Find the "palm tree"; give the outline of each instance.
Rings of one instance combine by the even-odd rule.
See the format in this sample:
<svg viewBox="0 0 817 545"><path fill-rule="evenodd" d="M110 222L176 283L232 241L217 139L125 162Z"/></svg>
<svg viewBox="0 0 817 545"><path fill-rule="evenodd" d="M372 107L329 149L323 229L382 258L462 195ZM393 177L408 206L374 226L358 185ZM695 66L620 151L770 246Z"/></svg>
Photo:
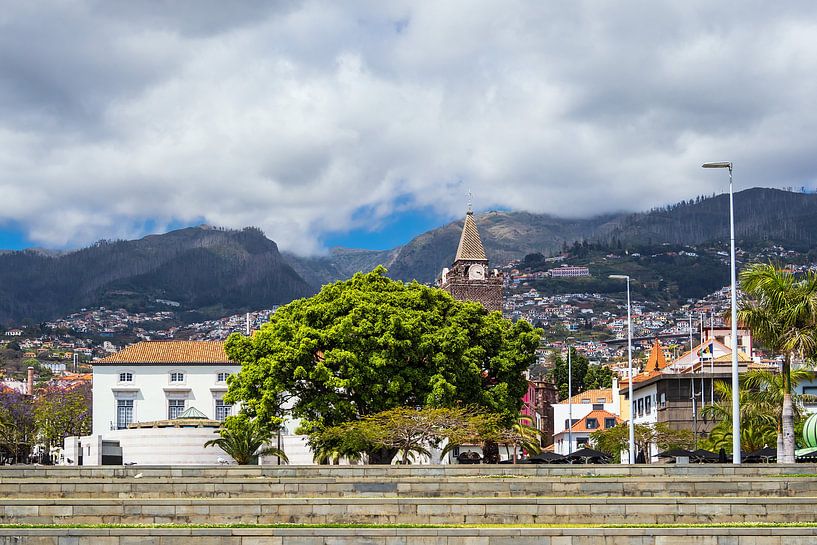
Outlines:
<svg viewBox="0 0 817 545"><path fill-rule="evenodd" d="M531 418L526 415L520 415L517 420L511 428L500 432L501 436L500 442L505 443L507 453L508 445L513 445L513 452L512 463L516 463L518 450L520 447L529 454L537 454L541 452L541 444L542 432L534 426Z"/></svg>
<svg viewBox="0 0 817 545"><path fill-rule="evenodd" d="M782 375L764 370L750 370L741 377L741 386L739 403L741 423L741 450L752 451L773 444L781 437L782 419L782 402L784 394L784 381ZM708 436L709 446L713 451L723 446L728 452L731 448L732 418L732 388L728 383L718 381L715 385L718 401L704 408L703 415L719 422ZM794 385L809 377L807 370L799 369L791 372L791 383ZM799 397L792 395L793 413L799 418L802 408Z"/></svg>
<svg viewBox="0 0 817 545"><path fill-rule="evenodd" d="M791 368L795 357L802 360L817 353L817 274L810 272L799 278L791 272L779 269L770 264L754 264L741 271L741 287L748 299L742 301L738 314L739 321L749 327L757 339L774 354L783 356L781 414L780 422L781 438L778 442L778 462L791 463L795 462L794 415L792 401L792 382Z"/></svg>
<svg viewBox="0 0 817 545"><path fill-rule="evenodd" d="M258 419L251 419L242 413L228 418L224 425L219 431L220 437L206 442L203 447L216 446L220 448L240 465L247 465L256 463L259 456L277 456L283 463L288 463L288 458L282 449L264 445L269 442L272 436L272 431L260 425Z"/></svg>

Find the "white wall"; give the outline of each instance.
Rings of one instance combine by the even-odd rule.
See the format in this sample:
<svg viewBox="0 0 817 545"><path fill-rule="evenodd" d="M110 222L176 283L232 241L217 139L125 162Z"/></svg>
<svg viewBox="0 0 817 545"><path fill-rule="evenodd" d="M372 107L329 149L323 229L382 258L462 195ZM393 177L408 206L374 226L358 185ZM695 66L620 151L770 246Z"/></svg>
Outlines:
<svg viewBox="0 0 817 545"><path fill-rule="evenodd" d="M215 365L190 364L184 365L96 365L93 370L93 434L107 436L117 422L117 402L118 398L134 400L133 422L143 422L168 419L168 399L185 399L185 409L193 406L211 419L215 419L215 400L221 398L227 390L227 383L217 381L217 372L237 373L240 369L240 365ZM184 373L184 381L180 383L170 383L170 371L180 371ZM119 375L123 372L130 372L133 376L133 382L119 382ZM237 413L237 408L233 407L233 414Z"/></svg>
<svg viewBox="0 0 817 545"><path fill-rule="evenodd" d="M652 384L642 388L635 389L633 393L634 404L633 406L634 424L652 424L657 423L658 404L657 393L657 384ZM640 399L643 409L641 413L638 412L638 405ZM649 403L649 411L646 410Z"/></svg>

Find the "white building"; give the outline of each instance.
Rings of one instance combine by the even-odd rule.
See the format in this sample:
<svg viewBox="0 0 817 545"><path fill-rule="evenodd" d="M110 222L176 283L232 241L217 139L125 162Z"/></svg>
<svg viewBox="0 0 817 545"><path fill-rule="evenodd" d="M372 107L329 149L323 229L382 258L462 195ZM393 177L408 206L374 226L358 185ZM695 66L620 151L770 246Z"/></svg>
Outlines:
<svg viewBox="0 0 817 545"><path fill-rule="evenodd" d="M131 423L169 420L177 417L188 408L194 407L209 419L223 421L234 409L222 401L227 389L226 377L239 371L240 365L230 361L221 342L199 341L142 341L93 363L93 435L104 435L113 430L126 429Z"/></svg>
<svg viewBox="0 0 817 545"><path fill-rule="evenodd" d="M617 415L605 410L597 409L591 411L576 422L573 425L569 433L566 429L562 429L559 433L554 434L554 452L565 455L585 447L592 448L590 444L590 434L601 429L608 429L613 428L623 421ZM568 442L572 440L569 444L573 447L568 449Z"/></svg>
<svg viewBox="0 0 817 545"><path fill-rule="evenodd" d="M67 463L89 465L132 463L143 465L158 464L216 464L219 457L228 458L219 448L203 448L205 442L216 437L219 423L234 412L234 408L222 400L227 388L226 377L239 371L240 365L229 360L222 342L194 341L143 341L93 363L93 419L92 436L66 439L65 458ZM186 409L199 416L193 419L178 419Z"/></svg>
<svg viewBox="0 0 817 545"><path fill-rule="evenodd" d="M570 415L572 411L572 424L574 428L593 412L605 412L612 416L617 417L621 414L617 380L613 378L613 387L608 389L594 389L574 395L570 400L565 400L552 405L554 413L554 452L559 454L566 455L583 447L587 442L590 433L568 433L567 429L570 424ZM597 423L602 429L606 428L603 416L602 421ZM572 443L569 443L569 438L572 434ZM582 428L586 431L586 425Z"/></svg>
<svg viewBox="0 0 817 545"><path fill-rule="evenodd" d="M590 276L589 268L581 266L574 266L562 265L561 267L549 269L548 274L552 277L586 277Z"/></svg>
<svg viewBox="0 0 817 545"><path fill-rule="evenodd" d="M204 442L216 438L221 421L239 409L224 402L223 398L227 391L227 376L240 370L240 365L229 360L222 341L143 341L93 363L93 416L92 435L65 439L65 462L69 464L96 465L109 464L169 465L200 465L213 464L230 457L216 447L204 448ZM291 435L298 422L288 421L277 440L277 446L284 449L293 464L313 464L311 453L303 436ZM262 463L279 463L276 457L262 459Z"/></svg>

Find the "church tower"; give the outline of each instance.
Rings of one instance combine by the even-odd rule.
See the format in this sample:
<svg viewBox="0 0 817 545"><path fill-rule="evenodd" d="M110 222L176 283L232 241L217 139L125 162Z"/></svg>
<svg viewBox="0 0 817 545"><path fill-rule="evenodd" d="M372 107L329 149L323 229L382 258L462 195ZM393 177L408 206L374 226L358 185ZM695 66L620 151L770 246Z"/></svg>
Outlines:
<svg viewBox="0 0 817 545"><path fill-rule="evenodd" d="M440 287L450 293L454 298L459 300L480 302L489 311L502 311L503 293L503 282L502 275L495 269L490 271L488 260L471 210L469 205L455 259L450 269L443 269L440 281Z"/></svg>

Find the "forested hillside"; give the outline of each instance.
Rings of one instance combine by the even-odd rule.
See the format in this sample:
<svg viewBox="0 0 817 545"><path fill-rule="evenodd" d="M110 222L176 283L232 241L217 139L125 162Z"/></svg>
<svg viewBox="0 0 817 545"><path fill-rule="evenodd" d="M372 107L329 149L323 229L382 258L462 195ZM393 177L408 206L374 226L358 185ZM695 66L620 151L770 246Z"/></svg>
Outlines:
<svg viewBox="0 0 817 545"><path fill-rule="evenodd" d="M42 321L88 306L122 305L132 309L161 308L162 304L154 301L160 299L178 302L180 311L193 311L203 316L220 316L225 313L280 304L310 293L312 289L281 257L275 243L267 239L259 229L249 228L239 231L199 227L179 230L134 241L102 241L88 248L53 257L34 251L11 252L0 255L0 322Z"/></svg>
<svg viewBox="0 0 817 545"><path fill-rule="evenodd" d="M123 306L131 310L162 308L156 299L176 301L190 320L223 315L242 310L268 308L317 291L322 284L385 264L393 278L431 282L453 261L462 227L460 220L424 233L400 247L378 251L336 248L327 256L305 257L279 254L277 245L257 229L225 230L206 227L187 228L134 241L102 241L86 249L62 254L39 251L0 252L0 323L40 322L88 306ZM633 250L665 244L688 246L728 243L728 196L699 198L637 214L622 214L583 219L563 219L541 214L501 211L476 214L476 219L491 265L497 267L530 254L553 255L577 241ZM737 246L749 250L774 244L817 255L817 195L766 189L749 189L735 194ZM678 294L687 297L721 283L720 269L711 275L709 261L701 260L678 280ZM657 258L651 263L644 263L668 283L676 282L674 271L686 263L687 257Z"/></svg>

